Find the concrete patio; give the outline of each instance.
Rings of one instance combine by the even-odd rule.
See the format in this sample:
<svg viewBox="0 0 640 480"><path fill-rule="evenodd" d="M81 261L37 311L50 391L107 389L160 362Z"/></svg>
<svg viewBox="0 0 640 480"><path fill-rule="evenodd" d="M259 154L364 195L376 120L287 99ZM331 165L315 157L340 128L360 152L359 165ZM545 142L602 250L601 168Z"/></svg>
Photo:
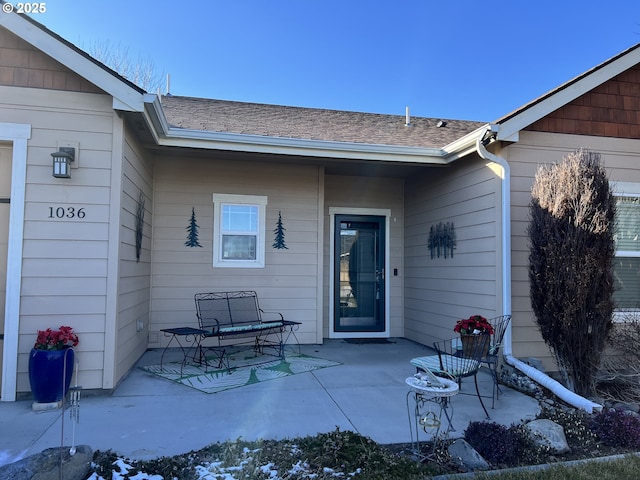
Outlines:
<svg viewBox="0 0 640 480"><path fill-rule="evenodd" d="M80 410L80 422L75 429L75 445L85 444L96 450L112 450L128 458L148 459L185 453L219 441L242 439L246 440L291 438L332 431L336 429L355 431L381 444L410 442L406 378L416 372L408 362L415 357L435 354L433 350L405 339L394 338L385 344L352 344L342 340L326 340L323 345L302 345L302 353L340 362L341 365L212 394L206 394L149 374L135 367L111 395L83 393ZM33 412L30 400L0 403L0 466L49 448L72 444L72 424L67 413L62 420L61 411ZM540 409L535 399L503 386L503 393L491 410L491 399L484 399L492 420L507 425L535 417ZM452 437L461 437L468 423L486 419L470 378L463 383L461 393L452 398L454 431ZM478 378L482 395L491 396L492 382L489 372L483 368ZM150 350L138 361L138 366L159 363L161 350ZM167 355L181 359L179 351L171 350Z"/></svg>

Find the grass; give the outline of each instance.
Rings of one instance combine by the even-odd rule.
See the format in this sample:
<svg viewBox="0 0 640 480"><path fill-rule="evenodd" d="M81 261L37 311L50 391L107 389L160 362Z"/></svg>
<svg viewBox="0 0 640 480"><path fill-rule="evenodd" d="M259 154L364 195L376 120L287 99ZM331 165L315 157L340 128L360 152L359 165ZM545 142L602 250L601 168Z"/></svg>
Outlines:
<svg viewBox="0 0 640 480"><path fill-rule="evenodd" d="M614 460L593 461L577 464L552 466L548 468L541 469L529 468L495 474L478 473L475 478L479 480L589 480L597 478L599 480L634 480L640 477L640 458L634 455L630 455Z"/></svg>

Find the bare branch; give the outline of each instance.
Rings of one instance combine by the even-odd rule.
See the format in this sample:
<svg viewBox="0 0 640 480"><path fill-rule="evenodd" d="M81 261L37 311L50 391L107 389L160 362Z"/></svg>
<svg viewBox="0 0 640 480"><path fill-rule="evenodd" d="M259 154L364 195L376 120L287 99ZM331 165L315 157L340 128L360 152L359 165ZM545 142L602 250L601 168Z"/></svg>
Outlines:
<svg viewBox="0 0 640 480"><path fill-rule="evenodd" d="M115 71L128 80L142 88L146 91L151 93L155 93L162 90L165 76L163 72L158 71L153 61L150 57L145 57L138 55L135 59L130 53L129 48L120 44L114 45L107 41L101 42L94 42L87 50L89 54Z"/></svg>

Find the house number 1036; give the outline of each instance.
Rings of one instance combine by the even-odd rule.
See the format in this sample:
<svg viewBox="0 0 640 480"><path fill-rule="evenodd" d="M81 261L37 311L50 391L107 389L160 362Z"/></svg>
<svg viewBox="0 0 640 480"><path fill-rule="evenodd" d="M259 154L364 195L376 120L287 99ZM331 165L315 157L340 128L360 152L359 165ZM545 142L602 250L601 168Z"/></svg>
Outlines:
<svg viewBox="0 0 640 480"><path fill-rule="evenodd" d="M85 218L86 213L84 208L68 207L53 207L49 206L49 218L59 219L68 218L76 218L81 219Z"/></svg>

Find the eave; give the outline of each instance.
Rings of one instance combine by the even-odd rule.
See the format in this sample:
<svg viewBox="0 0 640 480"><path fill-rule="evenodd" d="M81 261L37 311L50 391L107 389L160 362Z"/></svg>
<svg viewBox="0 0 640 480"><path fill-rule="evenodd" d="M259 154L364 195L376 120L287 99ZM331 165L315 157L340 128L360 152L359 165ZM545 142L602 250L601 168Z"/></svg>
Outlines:
<svg viewBox="0 0 640 480"><path fill-rule="evenodd" d="M442 149L445 154L447 159L447 163L451 163L459 159L476 152L477 148L477 141L482 140L487 132L493 133L497 133L499 129L498 125L487 123L466 135L447 145Z"/></svg>
<svg viewBox="0 0 640 480"><path fill-rule="evenodd" d="M196 130L171 127L165 118L159 98L152 95L146 95L145 121L152 126L152 134L156 143L160 146L257 153L281 155L374 161L409 164L431 164L444 165L448 163L447 154L444 149L331 141L265 136L258 135Z"/></svg>
<svg viewBox="0 0 640 480"><path fill-rule="evenodd" d="M0 15L0 25L71 70L77 73L96 86L113 97L113 109L127 111L142 111L144 107L144 92L140 89L111 71L105 66L93 60L83 52L42 25L28 17L15 13Z"/></svg>
<svg viewBox="0 0 640 480"><path fill-rule="evenodd" d="M553 112L636 65L640 62L640 44L637 44L553 90L525 105L519 109L494 122L500 126L497 139L509 142L518 142L520 131Z"/></svg>

